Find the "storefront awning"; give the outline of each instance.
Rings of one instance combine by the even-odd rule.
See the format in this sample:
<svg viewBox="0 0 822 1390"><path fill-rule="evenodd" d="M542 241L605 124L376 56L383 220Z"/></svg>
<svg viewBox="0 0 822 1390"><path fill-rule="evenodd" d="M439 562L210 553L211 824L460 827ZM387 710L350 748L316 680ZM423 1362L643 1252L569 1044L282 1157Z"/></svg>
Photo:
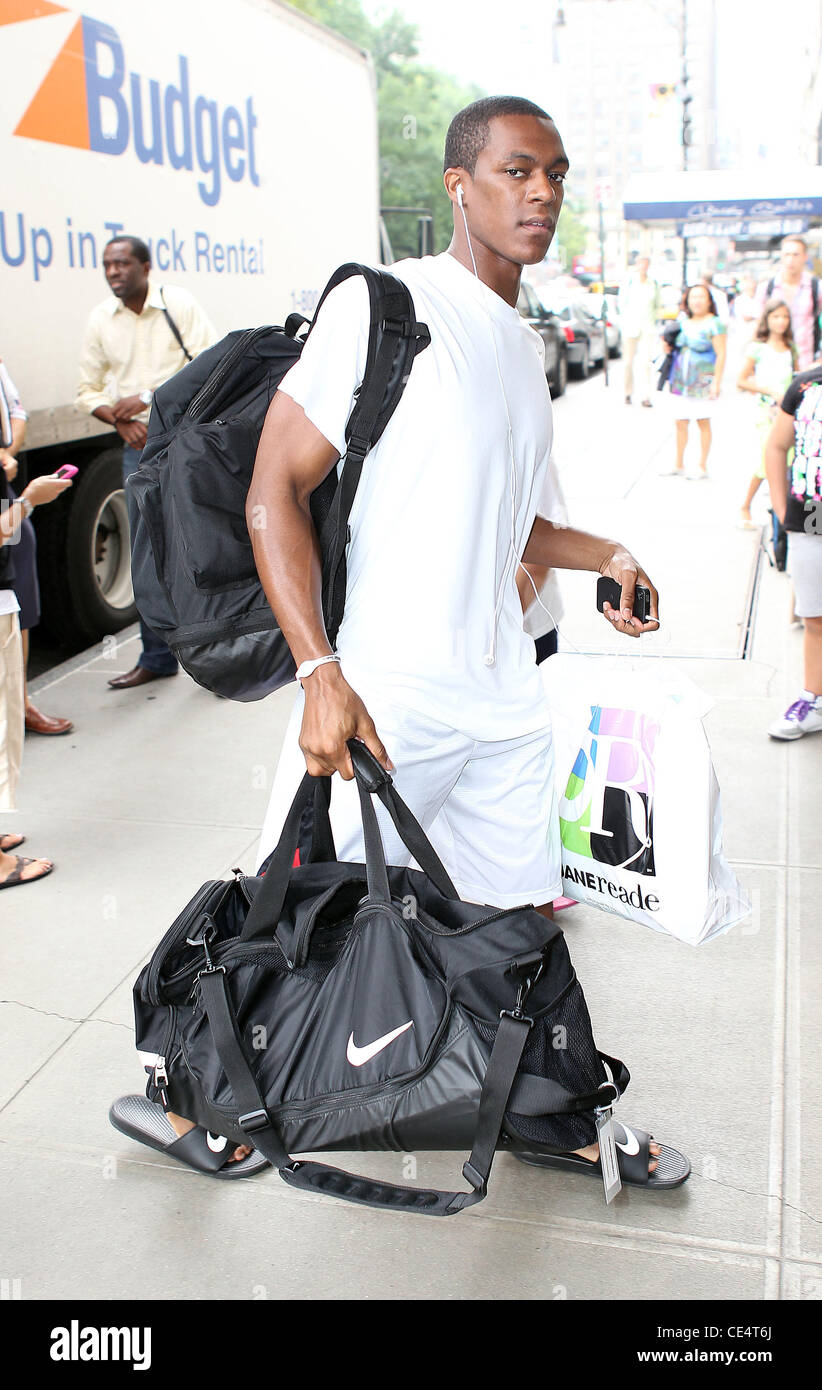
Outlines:
<svg viewBox="0 0 822 1390"><path fill-rule="evenodd" d="M624 192L623 215L626 221L675 223L680 235L776 236L806 230L811 220L822 219L822 167L809 166L788 172L764 167L749 171L732 170L698 171L674 174L638 174L629 179Z"/></svg>

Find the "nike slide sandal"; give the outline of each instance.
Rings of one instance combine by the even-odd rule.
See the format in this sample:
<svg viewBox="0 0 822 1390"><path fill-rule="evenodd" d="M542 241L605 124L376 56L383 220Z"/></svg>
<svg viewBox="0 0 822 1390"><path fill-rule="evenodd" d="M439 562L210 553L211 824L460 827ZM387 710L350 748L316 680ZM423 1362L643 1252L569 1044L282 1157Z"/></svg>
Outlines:
<svg viewBox="0 0 822 1390"><path fill-rule="evenodd" d="M674 1188L684 1183L691 1174L690 1161L676 1149L663 1145L654 1170L649 1173L650 1146L653 1136L638 1128L624 1125L614 1119L614 1134L617 1145L617 1154L620 1173L624 1186L638 1186L657 1190ZM513 1156L522 1162L533 1166L585 1173L600 1177L602 1173L600 1160L593 1161L576 1154L560 1151L538 1153L513 1150Z"/></svg>
<svg viewBox="0 0 822 1390"><path fill-rule="evenodd" d="M185 1164L198 1172L222 1179L239 1179L253 1176L270 1165L268 1160L256 1150L238 1162L228 1162L237 1145L234 1141L209 1133L201 1127L196 1127L183 1136L178 1137L161 1106L140 1095L127 1095L115 1101L109 1110L109 1120L116 1129L129 1137Z"/></svg>

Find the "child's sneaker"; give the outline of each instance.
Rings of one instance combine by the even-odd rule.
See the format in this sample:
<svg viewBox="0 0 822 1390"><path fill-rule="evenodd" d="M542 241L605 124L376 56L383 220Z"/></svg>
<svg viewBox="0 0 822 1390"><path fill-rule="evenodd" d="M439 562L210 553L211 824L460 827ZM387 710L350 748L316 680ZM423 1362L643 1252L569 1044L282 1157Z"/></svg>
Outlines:
<svg viewBox="0 0 822 1390"><path fill-rule="evenodd" d="M768 728L768 733L771 738L784 741L798 739L806 734L822 731L822 697L815 696L807 692L803 692L801 697L788 708L785 713Z"/></svg>

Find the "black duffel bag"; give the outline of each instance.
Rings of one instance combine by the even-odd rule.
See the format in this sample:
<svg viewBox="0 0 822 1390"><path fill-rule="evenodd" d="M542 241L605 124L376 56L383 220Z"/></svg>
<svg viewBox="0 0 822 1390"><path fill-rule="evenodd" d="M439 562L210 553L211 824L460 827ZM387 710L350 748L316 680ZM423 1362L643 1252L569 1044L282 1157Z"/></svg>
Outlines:
<svg viewBox="0 0 822 1390"><path fill-rule="evenodd" d="M586 1004L560 929L530 906L494 909L462 901L420 826L364 744L350 742L361 802L367 864L336 861L328 815L330 779L303 778L264 876L206 883L170 929L135 985L137 1047L157 1056L146 1093L180 1116L265 1154L289 1185L373 1206L450 1215L483 1199L495 1149L577 1149L596 1140L594 1109L608 1110L630 1080L623 1064L596 1051ZM464 1171L469 1193L402 1188L288 1156L328 1150L408 1151L471 1149ZM372 794L377 794L420 868L387 868ZM292 869L301 815L314 798L314 841L309 862Z"/></svg>

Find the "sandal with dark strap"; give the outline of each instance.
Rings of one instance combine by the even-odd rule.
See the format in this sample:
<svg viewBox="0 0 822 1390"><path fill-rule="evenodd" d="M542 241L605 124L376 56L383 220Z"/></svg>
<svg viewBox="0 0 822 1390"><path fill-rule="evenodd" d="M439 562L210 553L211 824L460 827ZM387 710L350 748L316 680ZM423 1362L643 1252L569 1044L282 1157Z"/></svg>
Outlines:
<svg viewBox="0 0 822 1390"><path fill-rule="evenodd" d="M0 836L0 852L8 853L20 847L25 841L25 835L17 834L12 832ZM12 843L6 843L6 841L12 841Z"/></svg>
<svg viewBox="0 0 822 1390"><path fill-rule="evenodd" d="M649 1147L654 1136L636 1127L625 1125L614 1119L614 1132L619 1168L623 1184L659 1190L678 1187L687 1180L691 1171L689 1159L677 1150L661 1144L656 1168L651 1172L648 1165L652 1158ZM579 1172L602 1177L600 1159L594 1161L566 1151L535 1152L513 1151L513 1156L522 1162L537 1167Z"/></svg>
<svg viewBox="0 0 822 1390"><path fill-rule="evenodd" d="M0 881L0 890L14 886L35 882L51 873L54 866L48 861L44 860L40 861L49 865L39 873L23 878L22 873L25 867L39 861L34 858L27 858L16 856L16 866L6 878Z"/></svg>
<svg viewBox="0 0 822 1390"><path fill-rule="evenodd" d="M214 1135L197 1126L181 1137L177 1135L161 1106L149 1100L143 1095L127 1095L114 1102L109 1111L109 1120L116 1129L134 1140L183 1163L198 1172L222 1179L239 1179L253 1176L270 1165L268 1160L256 1150L239 1161L228 1162L238 1144L222 1136Z"/></svg>

